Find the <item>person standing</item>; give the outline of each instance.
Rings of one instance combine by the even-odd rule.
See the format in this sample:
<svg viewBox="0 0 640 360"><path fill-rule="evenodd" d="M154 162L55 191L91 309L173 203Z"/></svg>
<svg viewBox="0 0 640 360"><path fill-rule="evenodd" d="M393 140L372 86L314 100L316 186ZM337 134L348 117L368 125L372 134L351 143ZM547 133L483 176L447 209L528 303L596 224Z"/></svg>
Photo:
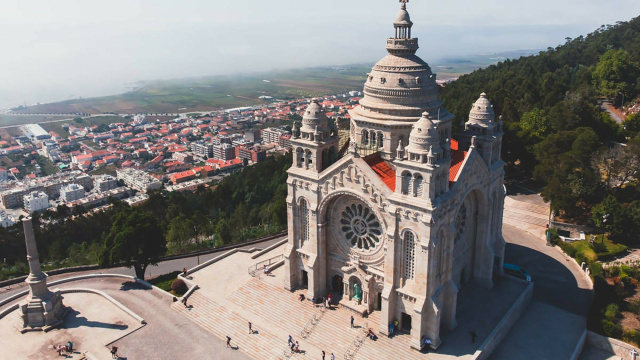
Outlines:
<svg viewBox="0 0 640 360"><path fill-rule="evenodd" d="M322 360L325 360L325 352L323 349L321 353Z"/></svg>
<svg viewBox="0 0 640 360"><path fill-rule="evenodd" d="M332 352L331 356L331 360L335 360L335 356Z"/></svg>
<svg viewBox="0 0 640 360"><path fill-rule="evenodd" d="M229 336L226 336L226 346L227 348L231 347L230 343L231 339Z"/></svg>
<svg viewBox="0 0 640 360"><path fill-rule="evenodd" d="M350 318L350 325L352 329L354 326L354 318L352 315Z"/></svg>
<svg viewBox="0 0 640 360"><path fill-rule="evenodd" d="M253 334L252 325L252 323L250 322L248 322L249 334Z"/></svg>

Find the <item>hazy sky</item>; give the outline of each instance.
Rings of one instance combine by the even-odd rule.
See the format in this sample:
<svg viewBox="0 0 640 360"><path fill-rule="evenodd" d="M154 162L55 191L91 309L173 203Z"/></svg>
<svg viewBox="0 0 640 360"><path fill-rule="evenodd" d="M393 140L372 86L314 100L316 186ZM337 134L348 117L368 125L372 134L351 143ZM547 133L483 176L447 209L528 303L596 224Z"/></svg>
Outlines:
<svg viewBox="0 0 640 360"><path fill-rule="evenodd" d="M385 54L385 38L393 34L392 23L399 9L398 0L328 0L324 1L264 0L112 0L108 1L78 0L0 0L0 108L23 104L120 93L133 81L268 70L279 68L348 64L358 62L375 62ZM564 42L564 38L587 34L601 25L630 20L640 14L640 0L455 0L441 1L411 0L408 6L414 25L412 34L420 39L419 55L429 63L450 56L522 49L544 49Z"/></svg>

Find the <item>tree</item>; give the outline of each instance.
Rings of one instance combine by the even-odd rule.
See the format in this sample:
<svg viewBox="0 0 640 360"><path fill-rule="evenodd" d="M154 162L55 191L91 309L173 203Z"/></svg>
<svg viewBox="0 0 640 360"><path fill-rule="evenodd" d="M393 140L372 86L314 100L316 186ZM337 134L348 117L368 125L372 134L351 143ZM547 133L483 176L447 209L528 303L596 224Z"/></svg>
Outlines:
<svg viewBox="0 0 640 360"><path fill-rule="evenodd" d="M617 146L599 151L593 155L591 161L593 169L598 173L607 189L619 189L630 181L637 181L639 176L638 171L640 168L640 138L637 137L628 142L627 146Z"/></svg>
<svg viewBox="0 0 640 360"><path fill-rule="evenodd" d="M615 99L618 97L631 97L637 93L638 78L640 77L640 66L637 62L633 61L629 54L624 49L611 49L602 55L593 72L593 76L595 85L602 95L610 99Z"/></svg>
<svg viewBox="0 0 640 360"><path fill-rule="evenodd" d="M223 244L227 244L231 242L231 230L228 222L226 219L222 218L217 224L215 229L215 233L222 243Z"/></svg>
<svg viewBox="0 0 640 360"><path fill-rule="evenodd" d="M609 195L604 201L592 208L592 219L594 224L609 233L612 239L616 240L623 239L629 236L629 232L632 228L632 215L627 207L621 205L614 196Z"/></svg>
<svg viewBox="0 0 640 360"><path fill-rule="evenodd" d="M160 257L166 253L166 242L156 218L151 214L135 208L125 207L120 209L112 218L113 223L109 232L104 239L104 245L99 257L99 263L101 267L113 266L119 264L134 268L138 278L143 279L148 265L156 265Z"/></svg>
<svg viewBox="0 0 640 360"><path fill-rule="evenodd" d="M537 108L523 114L520 120L521 133L518 135L521 137L528 137L533 138L537 143L541 140L553 130L552 124L545 111Z"/></svg>
<svg viewBox="0 0 640 360"><path fill-rule="evenodd" d="M173 219L169 224L166 237L171 253L180 253L187 250L188 246L194 238L196 234L194 225L190 219L181 214Z"/></svg>

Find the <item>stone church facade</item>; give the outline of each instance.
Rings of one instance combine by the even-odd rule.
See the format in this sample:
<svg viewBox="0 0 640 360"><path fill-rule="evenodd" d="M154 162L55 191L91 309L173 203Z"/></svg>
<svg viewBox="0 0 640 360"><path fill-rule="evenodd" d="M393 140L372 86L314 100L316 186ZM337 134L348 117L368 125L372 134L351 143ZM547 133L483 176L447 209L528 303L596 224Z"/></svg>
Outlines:
<svg viewBox="0 0 640 360"><path fill-rule="evenodd" d="M504 164L500 157L503 132L501 121L496 122L492 106L484 93L475 102L457 140L452 139L452 123L455 117L441 106L434 74L426 62L415 55L419 39L411 37L412 23L404 2L394 25L395 34L385 42L388 54L373 67L364 85L364 96L357 107L350 111L350 140L340 149L337 125L328 120L320 104L314 100L306 109L300 126L294 124L292 140L293 161L288 180L288 243L285 249L285 289L308 288L308 298L325 296L330 293L341 298L342 305L360 313L380 311L379 331L386 335L390 323L398 321L401 328L410 332L412 347L419 348L425 339L430 339L434 348L441 344L441 330L456 328L457 297L460 289L470 282L491 289L495 278L501 274L505 247L502 231Z"/></svg>

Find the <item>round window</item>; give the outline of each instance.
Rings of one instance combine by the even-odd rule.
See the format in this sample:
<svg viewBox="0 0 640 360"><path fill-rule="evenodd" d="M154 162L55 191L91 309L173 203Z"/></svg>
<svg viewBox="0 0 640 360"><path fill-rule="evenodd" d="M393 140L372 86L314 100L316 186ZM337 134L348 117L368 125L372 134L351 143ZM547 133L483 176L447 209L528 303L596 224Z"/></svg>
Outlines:
<svg viewBox="0 0 640 360"><path fill-rule="evenodd" d="M382 232L380 223L373 212L368 207L361 204L351 204L346 206L342 212L340 221L342 234L352 247L364 250L372 250L377 247L380 243Z"/></svg>

